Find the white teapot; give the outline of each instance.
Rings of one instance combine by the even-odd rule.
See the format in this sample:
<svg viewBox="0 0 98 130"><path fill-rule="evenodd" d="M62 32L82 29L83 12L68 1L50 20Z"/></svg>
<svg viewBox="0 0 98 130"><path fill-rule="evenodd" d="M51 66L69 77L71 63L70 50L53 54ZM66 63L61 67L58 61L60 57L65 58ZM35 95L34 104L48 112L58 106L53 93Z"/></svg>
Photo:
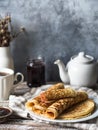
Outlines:
<svg viewBox="0 0 98 130"><path fill-rule="evenodd" d="M70 61L68 63L66 67L65 67L64 63L60 60L59 59L54 62L54 64L57 64L59 68L59 71L60 77L63 83L64 82L65 84L70 83L71 85L80 86L85 86L90 87L94 85L96 85L97 80L98 76L98 64L92 56L87 55L86 56L84 52L80 52L78 55L72 56Z"/></svg>

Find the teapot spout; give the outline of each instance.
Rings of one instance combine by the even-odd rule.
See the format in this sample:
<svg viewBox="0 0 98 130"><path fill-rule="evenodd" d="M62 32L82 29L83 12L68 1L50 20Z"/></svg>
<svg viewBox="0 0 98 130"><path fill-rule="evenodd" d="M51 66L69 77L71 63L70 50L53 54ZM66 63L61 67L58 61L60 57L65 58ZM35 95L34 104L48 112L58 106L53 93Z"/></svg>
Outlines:
<svg viewBox="0 0 98 130"><path fill-rule="evenodd" d="M66 84L68 84L70 82L68 74L68 69L69 68L65 67L64 63L60 60L59 59L57 60L53 63L58 65L60 78L62 81L63 82Z"/></svg>

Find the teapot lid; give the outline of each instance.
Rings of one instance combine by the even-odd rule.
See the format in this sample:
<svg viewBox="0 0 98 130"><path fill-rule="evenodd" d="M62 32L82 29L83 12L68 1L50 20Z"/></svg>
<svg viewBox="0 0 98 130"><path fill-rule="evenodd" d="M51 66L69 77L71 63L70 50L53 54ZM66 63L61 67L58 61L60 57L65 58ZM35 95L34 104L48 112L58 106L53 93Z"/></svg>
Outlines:
<svg viewBox="0 0 98 130"><path fill-rule="evenodd" d="M91 56L87 55L86 56L84 52L80 52L77 56L72 57L72 60L83 63L90 63L94 61L94 58Z"/></svg>

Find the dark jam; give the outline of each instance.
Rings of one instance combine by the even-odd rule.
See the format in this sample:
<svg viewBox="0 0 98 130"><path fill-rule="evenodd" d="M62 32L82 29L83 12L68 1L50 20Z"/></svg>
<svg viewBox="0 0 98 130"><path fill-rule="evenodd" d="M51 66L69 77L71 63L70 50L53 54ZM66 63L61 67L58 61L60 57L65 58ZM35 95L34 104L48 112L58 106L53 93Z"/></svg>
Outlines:
<svg viewBox="0 0 98 130"><path fill-rule="evenodd" d="M0 116L4 116L9 114L10 112L11 111L5 108L0 108Z"/></svg>
<svg viewBox="0 0 98 130"><path fill-rule="evenodd" d="M45 84L45 65L43 61L39 59L34 59L36 60L29 60L27 63L27 85L30 87L39 87L41 85Z"/></svg>

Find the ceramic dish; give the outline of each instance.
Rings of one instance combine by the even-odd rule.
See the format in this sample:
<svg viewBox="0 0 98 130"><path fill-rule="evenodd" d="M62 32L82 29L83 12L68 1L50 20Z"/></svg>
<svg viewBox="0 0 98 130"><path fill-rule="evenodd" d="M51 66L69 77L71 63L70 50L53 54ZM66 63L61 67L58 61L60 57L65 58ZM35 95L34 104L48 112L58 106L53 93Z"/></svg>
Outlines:
<svg viewBox="0 0 98 130"><path fill-rule="evenodd" d="M4 107L0 106L0 123L1 123L5 122L12 113L12 110L8 107Z"/></svg>
<svg viewBox="0 0 98 130"><path fill-rule="evenodd" d="M66 123L70 123L81 122L86 121L92 119L93 119L98 116L98 98L93 98L94 102L96 103L96 107L93 113L90 115L86 117L78 119L70 120L66 120L56 119L54 120L43 117L34 113L30 111L27 112L29 113L31 118L40 122L42 122L54 124L59 124L63 123L61 124Z"/></svg>
<svg viewBox="0 0 98 130"><path fill-rule="evenodd" d="M36 120L40 122L48 123L55 124L61 124L59 125L66 123L70 123L81 122L86 121L92 119L93 119L98 116L98 97L94 96L90 96L93 94L91 94L93 90L91 92L91 89L84 87L82 87L82 90L87 90L89 97L89 98L93 99L96 105L95 108L94 112L90 115L89 116L78 119L70 120L56 119L54 120L47 118L44 117L36 114L32 112L27 110L27 111L32 119ZM33 96L37 96L40 92L45 90L46 89L52 85L43 85L40 90L41 91L39 91ZM78 89L80 88L75 88Z"/></svg>

